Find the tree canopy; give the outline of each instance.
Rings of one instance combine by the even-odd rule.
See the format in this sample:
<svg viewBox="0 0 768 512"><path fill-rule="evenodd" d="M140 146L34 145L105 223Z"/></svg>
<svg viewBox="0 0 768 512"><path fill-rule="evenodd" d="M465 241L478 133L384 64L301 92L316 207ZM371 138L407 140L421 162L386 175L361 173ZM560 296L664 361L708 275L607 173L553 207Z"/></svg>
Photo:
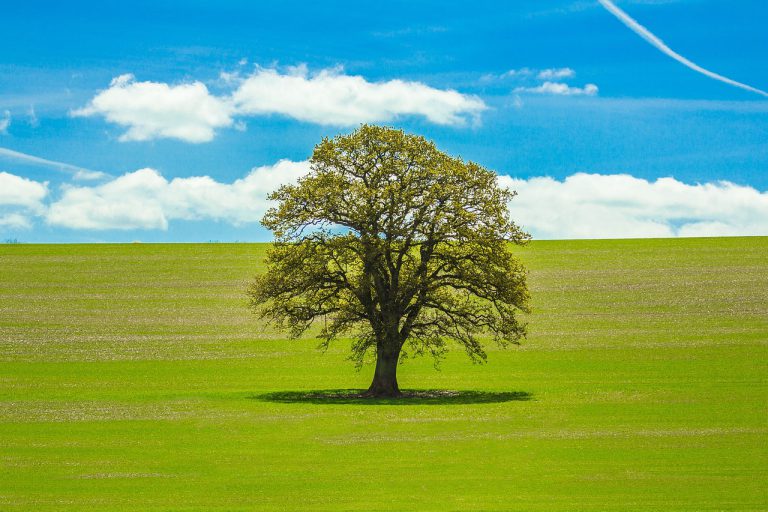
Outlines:
<svg viewBox="0 0 768 512"><path fill-rule="evenodd" d="M376 356L376 370L368 394L375 396L396 396L400 393L396 377L397 363L408 355L430 354L438 358L444 354L450 341L457 342L475 362L487 359L480 339L491 339L504 347L525 337L525 328L517 313L529 310L525 268L511 253L511 244L523 244L530 238L509 217L507 204L516 194L497 185L497 174L475 163L449 156L422 137L391 128L363 125L351 134L323 139L314 149L309 173L294 184L282 186L269 197L278 204L267 212L261 223L274 232L275 240L267 256L267 271L255 278L248 291L252 306L264 317L289 330L296 338L316 323L320 326L318 336L325 346L339 337L352 337L352 357L361 364L368 353Z"/></svg>

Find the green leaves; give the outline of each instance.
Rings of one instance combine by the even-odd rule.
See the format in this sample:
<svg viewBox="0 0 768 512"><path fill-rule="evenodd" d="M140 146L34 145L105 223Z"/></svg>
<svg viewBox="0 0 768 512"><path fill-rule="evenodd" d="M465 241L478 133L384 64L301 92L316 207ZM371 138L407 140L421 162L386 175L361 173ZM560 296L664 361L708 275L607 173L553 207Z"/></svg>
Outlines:
<svg viewBox="0 0 768 512"><path fill-rule="evenodd" d="M499 187L496 174L477 164L445 155L426 139L389 128L364 125L351 134L323 140L314 150L310 173L295 185L285 185L269 196L279 204L267 212L262 224L274 232L276 241L269 255L267 273L256 278L249 290L252 305L263 316L289 329L293 337L303 334L318 318L324 321L318 336L325 344L342 335L354 336L353 357L360 361L368 349L377 346L408 346L412 353L442 355L449 338L461 344L474 361L486 358L478 338L488 335L502 345L518 342L526 333L516 314L527 309L526 272L509 250L510 243L523 244L530 238L508 218L507 204L515 194Z"/></svg>

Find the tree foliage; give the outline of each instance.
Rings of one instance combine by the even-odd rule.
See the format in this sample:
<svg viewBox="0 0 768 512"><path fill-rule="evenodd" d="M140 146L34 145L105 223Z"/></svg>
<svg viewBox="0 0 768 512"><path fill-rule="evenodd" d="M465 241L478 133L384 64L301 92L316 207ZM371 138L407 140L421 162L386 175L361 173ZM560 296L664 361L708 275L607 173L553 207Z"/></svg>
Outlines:
<svg viewBox="0 0 768 512"><path fill-rule="evenodd" d="M496 174L477 164L449 156L423 138L389 128L363 125L352 134L323 139L313 150L310 173L293 185L283 185L269 197L278 204L268 211L261 223L274 232L275 241L267 257L268 270L254 280L249 290L252 306L265 317L299 336L317 322L320 326L318 335L324 345L342 336L353 338L352 357L361 363L366 354L375 354L377 365L370 393L374 395L395 395L399 393L395 374L398 361L408 354L430 354L439 358L445 352L449 339L458 342L475 362L487 358L480 339L490 337L502 346L519 342L526 332L516 313L527 310L526 270L510 251L510 243L524 244L530 237L509 219L507 204L515 194L498 186Z"/></svg>

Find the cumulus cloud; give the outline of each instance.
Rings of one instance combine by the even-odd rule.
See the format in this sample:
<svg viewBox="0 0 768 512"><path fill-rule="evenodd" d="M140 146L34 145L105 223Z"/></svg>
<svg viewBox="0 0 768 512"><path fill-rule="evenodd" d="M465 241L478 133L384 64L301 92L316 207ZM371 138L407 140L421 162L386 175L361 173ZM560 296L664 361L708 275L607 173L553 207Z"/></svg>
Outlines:
<svg viewBox="0 0 768 512"><path fill-rule="evenodd" d="M9 206L22 207L29 210L38 212L44 209L43 201L48 193L48 187L47 182L42 183L18 176L5 172L0 172L0 206Z"/></svg>
<svg viewBox="0 0 768 512"><path fill-rule="evenodd" d="M518 192L518 196L510 203L511 214L516 221L530 231L536 238L553 239L582 238L627 238L693 236L768 235L768 192L760 192L756 189L727 182L708 183L692 185L668 177L650 181L626 175L607 175L578 173L560 181L545 176L522 180L500 175L500 183Z"/></svg>
<svg viewBox="0 0 768 512"><path fill-rule="evenodd" d="M327 69L311 76L305 67L296 67L283 74L274 69L260 69L243 81L231 98L239 113L251 115L281 114L303 121L326 125L353 126L362 122L376 122L389 121L399 116L410 115L422 116L435 124L446 125L462 125L469 119L475 119L487 107L478 97L465 95L453 90L444 90L433 88L419 82L396 80L381 82L370 82L361 76L345 75L338 70Z"/></svg>
<svg viewBox="0 0 768 512"><path fill-rule="evenodd" d="M255 168L246 176L231 183L220 183L207 176L167 179L155 170L147 168L126 174L100 186L90 187L67 187L59 200L51 204L47 214L47 222L51 225L76 229L103 230L159 229L166 230L171 220L210 220L227 222L236 225L258 222L268 207L267 195L281 184L293 182L309 170L308 162L295 162L283 160L274 165Z"/></svg>
<svg viewBox="0 0 768 512"><path fill-rule="evenodd" d="M537 78L541 80L558 80L575 76L575 71L570 68L554 68L542 70L538 73Z"/></svg>
<svg viewBox="0 0 768 512"><path fill-rule="evenodd" d="M590 83L582 87L572 86L563 81L573 77L577 74L571 67L535 70L528 68L524 68L517 70L511 70L497 77L501 79L514 78L519 82L531 84L533 78L540 83L533 85L522 85L514 89L513 93L522 93L567 96L593 96L598 94L599 90L597 85ZM481 79L487 82L493 79L493 75L486 75Z"/></svg>
<svg viewBox="0 0 768 512"><path fill-rule="evenodd" d="M232 109L228 102L211 94L203 83L197 82L176 85L154 82L137 82L132 74L124 74L113 79L109 88L96 95L86 107L73 111L71 115L84 117L99 115L114 123L127 128L126 132L120 137L120 141L143 141L160 138L173 138L194 143L206 142L212 140L216 129L232 125Z"/></svg>
<svg viewBox="0 0 768 512"><path fill-rule="evenodd" d="M45 210L44 201L48 194L48 182L39 182L5 172L0 172L0 227L7 229L27 229L32 227L32 218L43 214Z"/></svg>
<svg viewBox="0 0 768 512"><path fill-rule="evenodd" d="M73 116L102 116L110 122L126 127L127 131L119 139L123 141L141 141L162 138L172 138L194 143L207 142L213 139L216 129L233 126L237 128L245 125L233 119L238 116L282 115L301 121L324 125L351 126L366 122L386 122L402 116L420 116L435 124L458 126L477 120L487 106L480 98L448 89L437 89L419 82L398 80L371 82L361 76L344 74L340 69L326 69L311 75L305 66L297 66L282 73L275 69L258 69L246 78L232 73L222 75L222 82L233 89L231 95L215 96L201 82L173 85L154 82L137 82L131 74L116 77L107 89L96 95L86 107L72 112Z"/></svg>
<svg viewBox="0 0 768 512"><path fill-rule="evenodd" d="M593 96L600 92L596 84L588 84L583 87L576 87L560 82L555 82L547 81L540 85L535 87L517 87L514 92L519 93L526 93L543 94L567 96Z"/></svg>
<svg viewBox="0 0 768 512"><path fill-rule="evenodd" d="M47 215L47 221L50 225L79 229L167 229L168 224L159 199L159 192L167 186L167 181L155 171L151 169L143 169L123 175L99 187L66 187L62 197L51 205Z"/></svg>
<svg viewBox="0 0 768 512"><path fill-rule="evenodd" d="M14 230L28 229L32 228L32 222L29 216L18 213L0 213L0 228Z"/></svg>

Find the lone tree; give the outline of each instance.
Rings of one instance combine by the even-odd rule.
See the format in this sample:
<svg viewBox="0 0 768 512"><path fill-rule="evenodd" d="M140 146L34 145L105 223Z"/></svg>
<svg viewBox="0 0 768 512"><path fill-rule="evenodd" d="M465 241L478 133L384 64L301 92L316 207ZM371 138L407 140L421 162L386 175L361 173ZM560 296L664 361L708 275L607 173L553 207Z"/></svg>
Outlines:
<svg viewBox="0 0 768 512"><path fill-rule="evenodd" d="M279 204L265 215L262 224L274 232L275 241L267 256L268 271L255 278L248 291L252 307L278 326L290 328L291 337L298 337L317 321L322 347L343 335L352 336L352 357L361 365L367 353L375 353L376 369L367 396L400 396L396 375L398 362L409 354L430 354L438 358L445 353L447 340L456 340L475 363L487 359L478 337L491 337L502 346L517 344L526 331L515 315L519 310L527 311L526 271L509 250L510 242L523 245L530 237L508 218L507 203L515 194L498 186L496 174L477 164L448 156L426 139L389 128L364 125L351 134L323 140L315 147L311 160L311 172L293 185L284 185L269 196Z"/></svg>

